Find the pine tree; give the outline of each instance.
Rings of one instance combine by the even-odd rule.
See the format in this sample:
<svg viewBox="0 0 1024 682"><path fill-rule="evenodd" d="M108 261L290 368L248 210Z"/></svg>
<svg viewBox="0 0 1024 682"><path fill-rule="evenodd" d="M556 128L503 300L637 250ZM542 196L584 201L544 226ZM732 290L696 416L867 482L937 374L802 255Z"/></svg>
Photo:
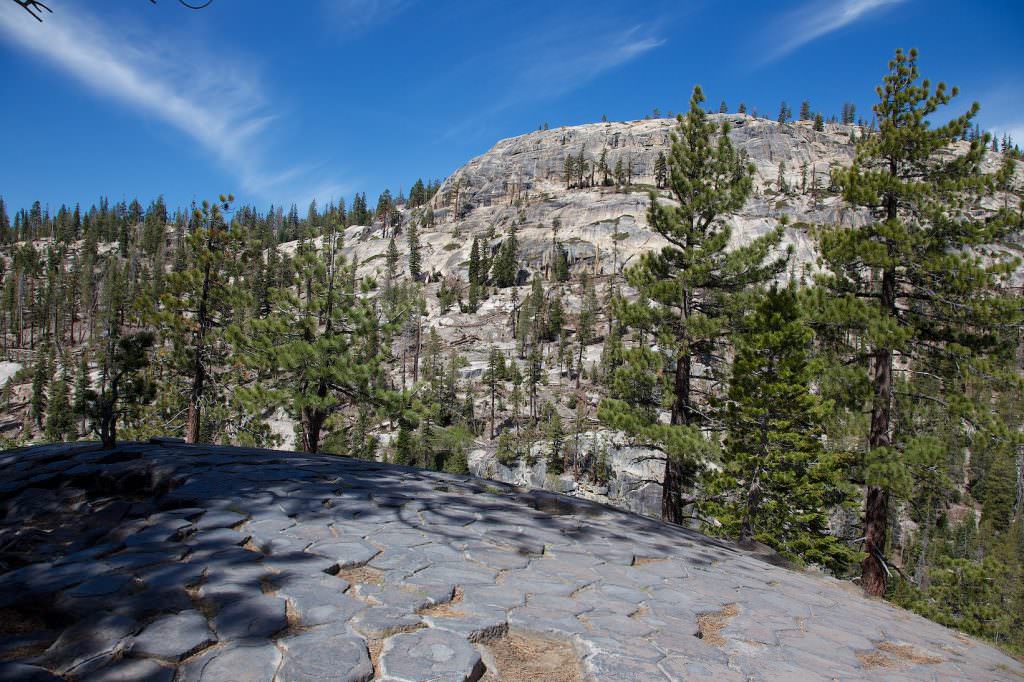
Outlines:
<svg viewBox="0 0 1024 682"><path fill-rule="evenodd" d="M814 116L814 120L813 129L816 132L824 132L824 119L820 113L816 113Z"/></svg>
<svg viewBox="0 0 1024 682"><path fill-rule="evenodd" d="M656 159L654 168L655 172L656 188L661 189L666 186L668 170L667 165L667 160L663 152L660 152Z"/></svg>
<svg viewBox="0 0 1024 682"><path fill-rule="evenodd" d="M804 121L811 120L812 116L810 104L809 100L804 100L801 104L799 115L799 120Z"/></svg>
<svg viewBox="0 0 1024 682"><path fill-rule="evenodd" d="M579 388L583 369L583 359L587 347L595 341L597 317L599 310L596 294L592 280L585 274L580 282L582 304L577 319L576 331L577 351L576 376L576 387Z"/></svg>
<svg viewBox="0 0 1024 682"><path fill-rule="evenodd" d="M722 100L719 107L719 113L723 114L728 113L728 108L726 103L725 100Z"/></svg>
<svg viewBox="0 0 1024 682"><path fill-rule="evenodd" d="M385 268L384 285L383 290L385 303L393 310L397 302L397 294L398 264L400 259L400 255L393 237L391 236L385 256Z"/></svg>
<svg viewBox="0 0 1024 682"><path fill-rule="evenodd" d="M74 418L69 401L69 389L68 385L70 378L66 366L59 379L52 384L48 402L48 409L45 426L45 437L48 442L61 442L75 437L75 431Z"/></svg>
<svg viewBox="0 0 1024 682"><path fill-rule="evenodd" d="M671 425L652 424L623 400L610 402L602 410L607 420L641 435L667 452L663 491L662 518L676 523L683 521L683 487L691 483L698 464L701 438L697 429L702 418L693 401L691 386L693 357L711 353L725 329L725 309L730 297L746 287L766 280L783 269L786 256L766 260L782 238L781 227L732 251L726 251L732 229L723 221L727 215L740 209L752 191L753 166L730 144L728 122L723 121L720 127L709 121L700 105L705 100L700 88L695 87L687 115L681 118L673 135L669 164L669 188L679 205L662 204L652 192L647 223L670 243L661 252L646 254L639 265L627 271L630 282L644 298L659 304L656 309L639 304L645 315L654 315L661 347L674 358Z"/></svg>
<svg viewBox="0 0 1024 682"><path fill-rule="evenodd" d="M607 160L607 148L602 148L596 168L597 172L601 174L601 186L609 186L610 182L609 176L610 170Z"/></svg>
<svg viewBox="0 0 1024 682"><path fill-rule="evenodd" d="M495 433L495 408L496 398L502 383L506 375L506 371L503 354L497 348L491 347L488 359L488 365L483 376L483 381L487 385L490 399L490 439L494 441Z"/></svg>
<svg viewBox="0 0 1024 682"><path fill-rule="evenodd" d="M479 243L478 239L474 236L470 252L468 271L469 287L467 312L475 312L479 307L481 292L482 281L481 272L481 263Z"/></svg>
<svg viewBox="0 0 1024 682"><path fill-rule="evenodd" d="M829 567L834 571L841 569L853 554L842 540L829 533L829 513L847 501L850 494L841 467L822 447L823 425L831 407L811 392L812 368L808 358L812 332L801 317L800 304L794 286L783 289L772 287L759 300L753 312L740 321L728 394L725 445L720 469L709 470L702 487L705 500L700 509L722 525L706 525L707 530L736 538L742 543L763 542L790 559Z"/></svg>
<svg viewBox="0 0 1024 682"><path fill-rule="evenodd" d="M784 161L780 161L778 167L777 182L776 182L779 192L783 194L788 194L790 189L789 185L786 179L786 166Z"/></svg>
<svg viewBox="0 0 1024 682"><path fill-rule="evenodd" d="M546 470L549 475L561 475L564 471L564 457L565 434L563 423L556 407L551 402L546 402L543 410L545 418L545 435L549 443L549 447L546 464Z"/></svg>
<svg viewBox="0 0 1024 682"><path fill-rule="evenodd" d="M0 196L0 244L6 244L14 240L11 231L11 224L3 198Z"/></svg>
<svg viewBox="0 0 1024 682"><path fill-rule="evenodd" d="M849 102L843 103L841 121L843 124L850 125L854 124L856 116L855 113L856 109L854 104Z"/></svg>
<svg viewBox="0 0 1024 682"><path fill-rule="evenodd" d="M230 208L233 197L222 195L217 203L204 202L193 214L195 228L188 237L188 267L168 275L165 294L162 298L162 309L155 314L165 340L172 344L176 372L188 384L185 440L189 443L201 442L203 435L202 407L209 403L207 391L212 368L223 366L227 348L223 341L223 331L230 324L236 307L247 292L240 286L236 276L244 272L244 233L239 226L227 226L222 214Z"/></svg>
<svg viewBox="0 0 1024 682"><path fill-rule="evenodd" d="M264 319L251 320L231 328L230 337L240 363L254 373L257 381L239 392L244 403L257 414L270 407L281 405L301 426L302 450L316 453L320 448L322 433L329 419L342 419L344 410L350 406L377 407L392 399L382 384L382 364L388 351L387 335L392 331L380 318L368 284L357 285L353 271L341 252L341 238L332 222L325 230L323 254L307 253L297 257L294 285L298 288L309 281L308 294L300 297L292 286L273 291L273 312Z"/></svg>
<svg viewBox="0 0 1024 682"><path fill-rule="evenodd" d="M944 124L932 125L935 113L958 93L941 83L933 89L927 80L919 82L916 51L897 50L874 107L879 131L860 140L852 167L837 172L835 180L849 203L869 208L876 220L862 227L826 229L821 232L820 248L831 273L823 315L859 343L852 351L870 387L870 421L863 472L867 490L861 587L871 595L884 594L888 572L884 558L890 494L895 482L906 477L903 447L894 440L894 373L899 362L942 378L942 392L960 416L982 421L988 410L976 410L960 389L967 375L997 348L1019 309L999 291L1000 277L1014 267L1014 262L991 251L987 262L972 249L1001 241L1006 233L1006 219L979 219L974 212L980 198L992 193L996 178L981 174L980 165L988 140L981 136L962 155L946 155L954 141L969 135L978 106Z"/></svg>
<svg viewBox="0 0 1024 682"><path fill-rule="evenodd" d="M501 288L505 288L516 285L519 270L518 249L518 240L514 224L510 229L508 237L502 242L497 255L491 268L491 272L494 285Z"/></svg>
<svg viewBox="0 0 1024 682"><path fill-rule="evenodd" d="M33 373L32 388L30 403L30 415L38 429L42 429L47 412L48 400L47 395L49 391L52 375L49 346L45 346L40 350Z"/></svg>
<svg viewBox="0 0 1024 682"><path fill-rule="evenodd" d="M85 352L81 356L79 366L77 371L72 401L72 406L71 410L72 414L80 420L78 432L80 435L86 433L86 419L88 412L88 401L91 388L91 380L88 361Z"/></svg>
<svg viewBox="0 0 1024 682"><path fill-rule="evenodd" d="M784 124L789 121L792 117L792 113L790 108L784 100L780 105L779 112L777 119L777 123Z"/></svg>
<svg viewBox="0 0 1024 682"><path fill-rule="evenodd" d="M416 225L416 221L410 221L407 227L408 252L408 270L411 278L415 281L419 281L422 277L421 266L421 257L418 230Z"/></svg>
<svg viewBox="0 0 1024 682"><path fill-rule="evenodd" d="M576 158L572 154L568 154L564 160L563 171L567 189L572 187L577 176Z"/></svg>
<svg viewBox="0 0 1024 682"><path fill-rule="evenodd" d="M156 387L146 376L144 371L149 367L151 351L155 341L154 333L148 331L136 332L121 336L119 330L107 335L106 346L101 357L100 389L89 392L89 416L106 450L116 446L118 420L131 414L141 406L153 399Z"/></svg>

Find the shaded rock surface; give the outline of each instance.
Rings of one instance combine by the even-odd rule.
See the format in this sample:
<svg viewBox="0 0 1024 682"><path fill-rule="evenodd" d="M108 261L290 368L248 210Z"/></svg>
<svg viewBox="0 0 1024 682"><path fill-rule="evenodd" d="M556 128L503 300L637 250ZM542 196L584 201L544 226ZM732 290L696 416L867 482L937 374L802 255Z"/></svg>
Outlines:
<svg viewBox="0 0 1024 682"><path fill-rule="evenodd" d="M1024 673L1024 665L986 645L879 601L867 600L847 583L769 565L728 543L589 501L474 478L338 457L167 443L125 444L110 452L88 444L37 447L0 453L0 610L0 679L305 680L476 680L485 674L486 644L509 633L560 639L570 644L586 680L779 679L865 679L884 674L902 679L1011 679ZM96 598L89 612L80 610L78 600ZM122 560L143 551L146 561Z"/></svg>

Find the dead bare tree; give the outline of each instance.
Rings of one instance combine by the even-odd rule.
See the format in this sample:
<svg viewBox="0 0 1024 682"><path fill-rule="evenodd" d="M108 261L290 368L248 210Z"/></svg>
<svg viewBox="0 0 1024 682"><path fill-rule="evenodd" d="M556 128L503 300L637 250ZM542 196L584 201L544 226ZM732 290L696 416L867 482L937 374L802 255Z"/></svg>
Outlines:
<svg viewBox="0 0 1024 682"><path fill-rule="evenodd" d="M39 22L43 22L43 12L52 13L54 12L44 3L39 0L12 0L24 9L34 18ZM196 10L200 10L205 8L212 4L213 0L207 0L204 2L193 3L186 0L178 0L179 4L189 9ZM149 0L153 4L157 4L157 0Z"/></svg>

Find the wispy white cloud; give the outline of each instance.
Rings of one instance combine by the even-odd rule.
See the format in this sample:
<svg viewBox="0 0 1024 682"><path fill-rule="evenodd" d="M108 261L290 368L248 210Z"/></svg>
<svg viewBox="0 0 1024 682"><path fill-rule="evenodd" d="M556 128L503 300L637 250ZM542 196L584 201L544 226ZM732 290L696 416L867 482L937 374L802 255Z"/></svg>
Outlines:
<svg viewBox="0 0 1024 682"><path fill-rule="evenodd" d="M344 36L354 36L362 33L371 27L385 22L404 11L413 4L415 0L322 0L321 5L330 28Z"/></svg>
<svg viewBox="0 0 1024 682"><path fill-rule="evenodd" d="M905 0L832 0L824 2L817 0L811 0L804 5L771 25L769 39L775 44L774 48L767 51L762 63L774 61L781 58L808 43L856 22L871 13L884 7L901 3Z"/></svg>
<svg viewBox="0 0 1024 682"><path fill-rule="evenodd" d="M501 85L501 92L482 92L492 103L474 115L458 123L443 134L443 138L450 138L478 128L481 121L516 105L531 101L556 98L586 85L610 70L628 63L665 44L654 24L636 24L622 28L593 23L585 26L578 24L539 31L524 39L508 44L492 52L466 61L470 63L487 63L487 81ZM462 74L448 75L453 80L462 80Z"/></svg>
<svg viewBox="0 0 1024 682"><path fill-rule="evenodd" d="M303 178L310 168L301 164L286 168L271 168L265 159L270 128L277 118L270 112L264 87L254 69L239 61L207 53L192 46L174 45L172 50L165 37L132 32L67 5L38 24L11 2L0 7L0 35L26 51L48 62L99 95L114 99L187 135L213 156L222 167L237 178L243 191L265 196Z"/></svg>
<svg viewBox="0 0 1024 682"><path fill-rule="evenodd" d="M512 93L508 99L513 100L525 94L532 98L555 97L583 86L607 71L630 61L664 44L665 40L654 33L654 27L647 25L634 25L627 28L608 30L594 34L574 28L578 39L568 39L562 32L544 34L515 50L517 85L525 87L524 91Z"/></svg>

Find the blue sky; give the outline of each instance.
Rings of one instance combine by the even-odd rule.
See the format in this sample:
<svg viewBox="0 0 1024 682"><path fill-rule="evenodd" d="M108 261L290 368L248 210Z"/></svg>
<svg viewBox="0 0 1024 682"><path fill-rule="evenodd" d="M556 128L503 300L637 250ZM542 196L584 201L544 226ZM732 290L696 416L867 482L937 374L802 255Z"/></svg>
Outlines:
<svg viewBox="0 0 1024 682"><path fill-rule="evenodd" d="M372 200L382 188L407 189L416 178L441 178L500 139L551 126L640 118L657 106L662 112L684 108L693 84L701 83L714 107L724 98L733 111L740 101L773 117L784 98L795 112L804 98L828 116L852 100L864 116L895 47L918 47L923 75L961 87L960 108L980 100L982 126L1024 141L1024 45L1024 3L905 0L798 0L794 2L514 2L423 0L215 0L209 8L195 13L170 0L46 0L54 12L40 25L10 0L0 0L0 89L5 105L0 136L0 195L15 209L38 199L55 208L62 203L90 205L100 196L148 201L162 193L172 207L230 192L259 208L295 202L304 210L312 196L323 202L364 190Z"/></svg>

